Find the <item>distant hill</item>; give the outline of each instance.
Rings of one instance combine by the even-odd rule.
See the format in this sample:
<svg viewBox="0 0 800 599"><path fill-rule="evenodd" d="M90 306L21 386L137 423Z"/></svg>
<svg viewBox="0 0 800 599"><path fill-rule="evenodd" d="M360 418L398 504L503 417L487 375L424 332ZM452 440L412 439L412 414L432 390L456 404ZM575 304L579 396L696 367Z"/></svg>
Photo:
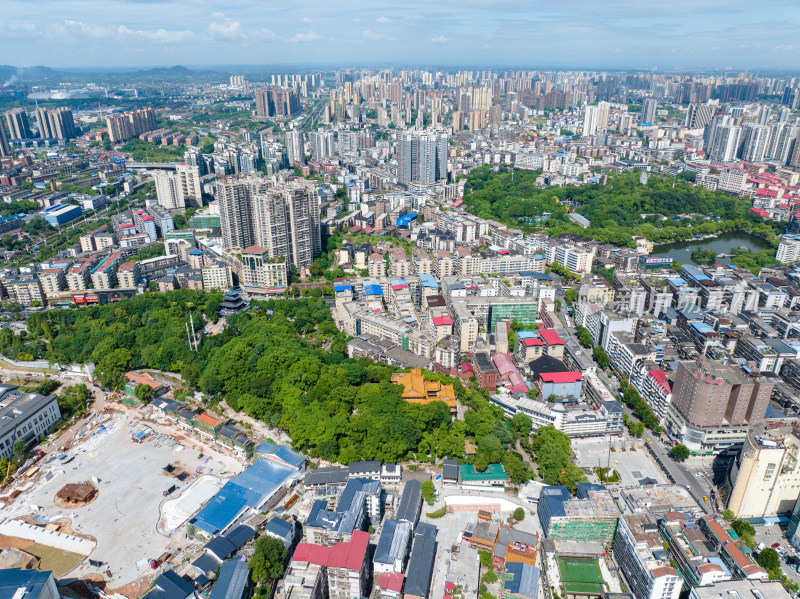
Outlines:
<svg viewBox="0 0 800 599"><path fill-rule="evenodd" d="M43 66L22 67L18 67L7 65L0 65L0 84L12 83L18 80L37 80L59 78L61 73L51 68Z"/></svg>
<svg viewBox="0 0 800 599"><path fill-rule="evenodd" d="M24 79L44 79L56 77L60 77L62 73L49 67L43 66L34 66L21 68L19 76Z"/></svg>
<svg viewBox="0 0 800 599"><path fill-rule="evenodd" d="M181 77L194 75L195 72L181 65L177 65L172 67L157 67L149 69L136 71L132 74L168 77Z"/></svg>

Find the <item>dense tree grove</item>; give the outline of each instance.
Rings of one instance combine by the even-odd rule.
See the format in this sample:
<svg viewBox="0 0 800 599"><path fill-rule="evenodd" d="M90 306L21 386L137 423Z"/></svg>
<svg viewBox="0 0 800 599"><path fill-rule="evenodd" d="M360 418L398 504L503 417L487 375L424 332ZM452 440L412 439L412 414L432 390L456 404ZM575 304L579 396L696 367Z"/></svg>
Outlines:
<svg viewBox="0 0 800 599"><path fill-rule="evenodd" d="M584 482L588 480L582 469L571 462L571 440L567 435L552 426L548 426L537 429L532 438L531 447L536 457L540 476L545 483L552 485L560 484L565 486L574 493L579 482Z"/></svg>
<svg viewBox="0 0 800 599"><path fill-rule="evenodd" d="M459 380L441 374L425 372L426 377L454 385L456 394L466 409L464 420L452 421L448 406L441 401L419 406L402 400L402 387L391 383L393 368L364 358L350 359L345 356L347 336L337 330L324 299L253 301L249 310L227 318L227 327L214 337L200 334L205 324L218 318L221 295L184 289L162 294L145 294L113 304L77 309L54 310L30 315L27 334L19 336L6 329L0 330L0 351L17 356L22 352L59 363L96 363L95 376L106 389L121 385L126 370L148 368L179 373L187 386L200 390L208 402L225 401L229 406L287 431L295 448L321 458L344 463L361 459L434 461L447 457L464 459L467 439L477 450L467 457L480 471L493 461L503 463L513 483L525 483L534 475L529 463L513 449L520 438L526 444L532 421L523 415L507 421L500 408L489 403L485 391L464 387ZM190 348L185 328L191 314L199 334L198 352ZM69 391L70 413L85 407L85 394Z"/></svg>
<svg viewBox="0 0 800 599"><path fill-rule="evenodd" d="M784 225L777 223L769 223L750 211L751 202L719 191L712 191L669 176L651 173L647 184L640 184L638 172L609 174L607 184L568 185L564 187L536 188L534 182L540 171L513 171L504 167L495 173L488 165L475 170L469 175L464 201L470 211L482 217L494 219L528 230L533 230L536 215L543 219L541 223L551 236L570 233L622 246L633 247L632 235L642 235L655 242L690 239L697 234L708 234L737 229L745 230L773 241ZM568 220L568 209L578 212L592 223L587 229ZM706 220L707 215L714 215L717 220Z"/></svg>

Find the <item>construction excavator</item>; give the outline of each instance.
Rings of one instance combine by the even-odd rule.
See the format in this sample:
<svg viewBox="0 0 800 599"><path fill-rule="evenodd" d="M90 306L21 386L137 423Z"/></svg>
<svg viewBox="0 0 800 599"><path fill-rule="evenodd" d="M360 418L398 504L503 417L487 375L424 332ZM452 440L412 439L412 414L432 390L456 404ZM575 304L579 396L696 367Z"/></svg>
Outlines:
<svg viewBox="0 0 800 599"><path fill-rule="evenodd" d="M121 399L120 395L118 393L118 387L115 387L114 391L108 396L107 400L119 403Z"/></svg>
<svg viewBox="0 0 800 599"><path fill-rule="evenodd" d="M11 462L9 461L8 463L7 470L6 474L3 480L0 484L0 489L4 489L10 482L11 478Z"/></svg>

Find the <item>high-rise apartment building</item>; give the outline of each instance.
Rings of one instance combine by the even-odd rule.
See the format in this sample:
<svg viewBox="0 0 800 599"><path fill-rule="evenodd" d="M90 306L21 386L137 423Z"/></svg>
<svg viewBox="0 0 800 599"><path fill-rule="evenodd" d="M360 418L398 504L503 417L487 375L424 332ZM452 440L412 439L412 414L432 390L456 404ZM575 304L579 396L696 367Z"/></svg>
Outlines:
<svg viewBox="0 0 800 599"><path fill-rule="evenodd" d="M2 122L0 122L0 158L10 157L12 155L11 148L5 128Z"/></svg>
<svg viewBox="0 0 800 599"><path fill-rule="evenodd" d="M129 119L123 115L110 115L106 117L107 131L111 142L116 143L133 138L134 136L132 125Z"/></svg>
<svg viewBox="0 0 800 599"><path fill-rule="evenodd" d="M403 132L398 140L400 161L399 180L404 183L432 184L440 180L447 180L448 135L432 132L415 132Z"/></svg>
<svg viewBox="0 0 800 599"><path fill-rule="evenodd" d="M306 185L288 185L272 189L254 195L252 210L255 222L255 244L266 249L270 258L284 256L288 264L292 264L299 268L309 266L321 251L320 213L318 196L314 188Z"/></svg>
<svg viewBox="0 0 800 599"><path fill-rule="evenodd" d="M741 159L748 162L763 162L764 160L770 133L770 129L764 124L747 123L743 126Z"/></svg>
<svg viewBox="0 0 800 599"><path fill-rule="evenodd" d="M185 163L177 166L176 171L180 184L185 205L190 204L194 206L201 207L203 203L202 200L202 187L200 166L196 166Z"/></svg>
<svg viewBox="0 0 800 599"><path fill-rule="evenodd" d="M609 116L610 106L609 102L603 101L599 101L597 107L597 130L605 131L608 127L608 120Z"/></svg>
<svg viewBox="0 0 800 599"><path fill-rule="evenodd" d="M27 112L24 108L16 108L5 112L5 116L8 133L11 139L29 139L34 136L30 128L29 120Z"/></svg>
<svg viewBox="0 0 800 599"><path fill-rule="evenodd" d="M36 112L37 122L39 130L39 136L43 138L70 139L76 137L76 130L71 109L64 107L52 108L54 109L41 108L37 108Z"/></svg>
<svg viewBox="0 0 800 599"><path fill-rule="evenodd" d="M673 387L672 402L668 408L665 420L666 428L692 450L701 453L710 453L731 447L743 441L748 425L764 417L774 384L764 378L751 376L738 366L730 366L714 360L699 357L697 361L683 361L679 363Z"/></svg>
<svg viewBox="0 0 800 599"><path fill-rule="evenodd" d="M711 106L704 104L690 104L687 111L685 126L690 129L701 129L711 121L713 114L713 109Z"/></svg>
<svg viewBox="0 0 800 599"><path fill-rule="evenodd" d="M761 518L790 515L798 501L800 478L800 430L791 423L776 424L773 420L762 420L751 425L741 451L733 467L728 473L731 490L727 507L733 511L737 518Z"/></svg>
<svg viewBox="0 0 800 599"><path fill-rule="evenodd" d="M146 108L115 115L110 115L106 117L107 129L111 143L118 143L138 136L144 133L155 130L157 128L155 116L155 110L152 108Z"/></svg>
<svg viewBox="0 0 800 599"><path fill-rule="evenodd" d="M168 210L180 209L185 207L185 201L180 179L177 173L171 173L164 171L155 171L154 177L157 199L159 205Z"/></svg>
<svg viewBox="0 0 800 599"><path fill-rule="evenodd" d="M284 140L289 164L290 167L305 164L305 145L303 133L297 130L291 130L286 132Z"/></svg>
<svg viewBox="0 0 800 599"><path fill-rule="evenodd" d="M585 108L585 112L583 124L583 136L594 136L597 131L597 120L598 110L596 106L587 105Z"/></svg>
<svg viewBox="0 0 800 599"><path fill-rule="evenodd" d="M292 183L268 189L266 180L254 177L242 178L232 178L218 185L216 194L220 211L220 221L225 247L245 249L255 245L265 250L268 258L284 257L287 265L292 264L299 268L308 267L321 252L321 237L319 199L315 188L309 185Z"/></svg>
<svg viewBox="0 0 800 599"><path fill-rule="evenodd" d="M332 131L321 131L319 132L313 132L309 133L309 142L312 158L317 163L321 162L326 158L334 156L334 135Z"/></svg>
<svg viewBox="0 0 800 599"><path fill-rule="evenodd" d="M653 98L645 98L642 104L642 108L639 123L648 123L652 124L655 120L658 103L657 99Z"/></svg>
<svg viewBox="0 0 800 599"><path fill-rule="evenodd" d="M298 92L292 89L280 88L276 87L257 91L255 95L256 103L256 116L260 118L293 116L299 112L301 108Z"/></svg>
<svg viewBox="0 0 800 599"><path fill-rule="evenodd" d="M708 154L711 161L718 162L731 162L735 160L737 156L742 132L742 128L739 126L727 124L717 125L714 130L714 136L710 146Z"/></svg>
<svg viewBox="0 0 800 599"><path fill-rule="evenodd" d="M252 177L240 177L218 182L215 195L219 206L221 231L225 248L236 248L243 249L254 245L254 221L251 207L253 193L266 185L265 181Z"/></svg>
<svg viewBox="0 0 800 599"><path fill-rule="evenodd" d="M788 163L793 148L793 144L800 128L787 122L780 122L770 126L770 135L765 154L765 158L771 159L775 163L784 165Z"/></svg>
<svg viewBox="0 0 800 599"><path fill-rule="evenodd" d="M798 133L794 139L793 146L789 160L788 165L796 167L800 167L800 128L798 128Z"/></svg>

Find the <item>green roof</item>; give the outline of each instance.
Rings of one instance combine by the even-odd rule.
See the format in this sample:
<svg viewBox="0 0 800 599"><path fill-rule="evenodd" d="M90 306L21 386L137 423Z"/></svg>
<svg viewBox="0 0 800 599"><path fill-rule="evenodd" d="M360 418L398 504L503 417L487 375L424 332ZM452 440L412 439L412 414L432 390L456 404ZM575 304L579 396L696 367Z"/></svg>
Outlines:
<svg viewBox="0 0 800 599"><path fill-rule="evenodd" d="M462 464L459 468L461 481L499 480L497 479L508 480L508 477L502 464L495 463L493 464L489 464L485 472L476 472L474 466L471 464Z"/></svg>

